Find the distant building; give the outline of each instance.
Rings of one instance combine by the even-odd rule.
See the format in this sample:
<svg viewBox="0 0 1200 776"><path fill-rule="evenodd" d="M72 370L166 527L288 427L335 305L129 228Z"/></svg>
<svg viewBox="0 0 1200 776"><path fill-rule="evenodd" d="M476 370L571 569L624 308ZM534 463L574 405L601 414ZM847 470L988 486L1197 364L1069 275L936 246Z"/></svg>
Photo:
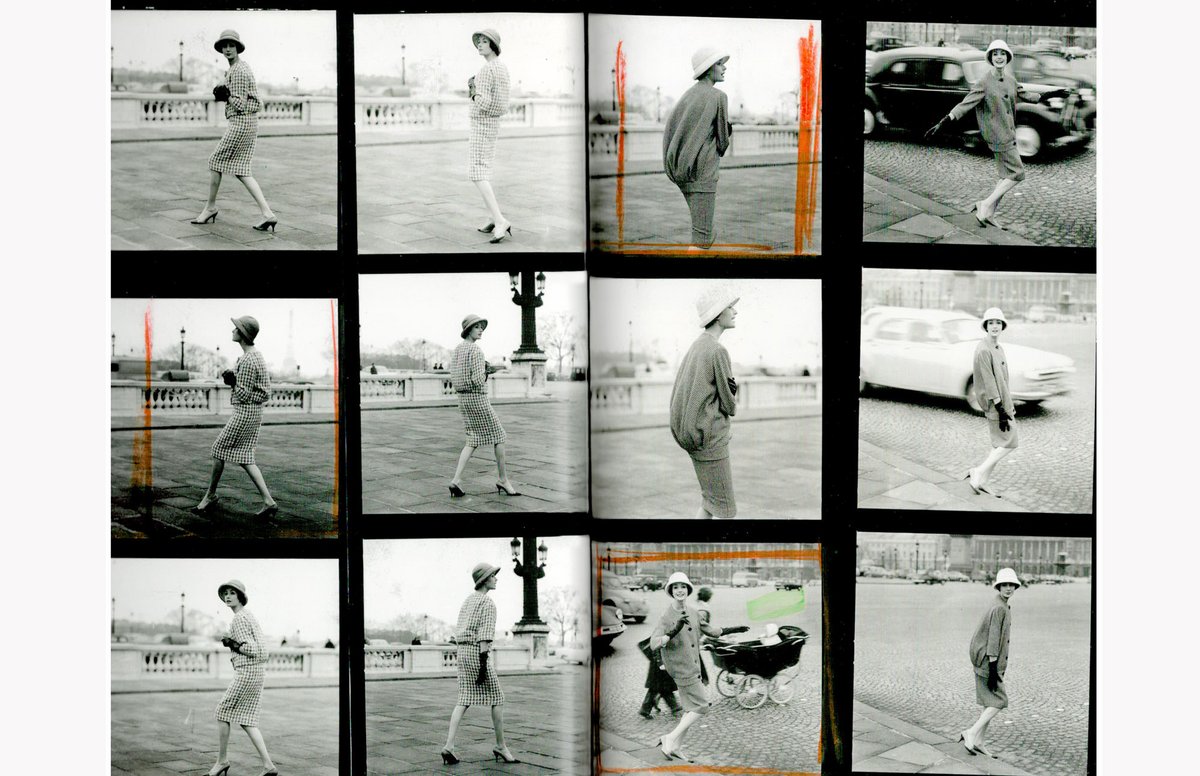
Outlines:
<svg viewBox="0 0 1200 776"><path fill-rule="evenodd" d="M762 584L777 579L806 578L819 577L819 562L767 557L768 553L784 549L797 549L817 550L818 544L749 543L715 543L669 542L664 543L615 543L599 545L601 565L606 571L609 567L607 557L619 558L640 555L650 556L665 553L675 556L685 554L699 557L664 560L654 560L612 564L612 572L625 575L649 573L665 576L676 571L682 571L694 580L701 579L719 584L730 584L734 573L738 571L751 571L757 573ZM723 558L718 556L731 552L752 553L744 558ZM803 568L807 568L812 574L805 574ZM762 553L758 558L753 553Z"/></svg>
<svg viewBox="0 0 1200 776"><path fill-rule="evenodd" d="M871 269L863 274L863 308L878 305L962 311L978 315L991 306L1000 307L1009 317L1020 317L1033 305L1049 305L1060 314L1066 316L1096 314L1096 278L1095 274L946 271L942 270L881 270Z"/></svg>
<svg viewBox="0 0 1200 776"><path fill-rule="evenodd" d="M981 571L992 575L1000 567L1013 567L1019 574L1060 574L1077 577L1090 577L1092 565L1092 539L1077 537L1011 536L992 536L961 534L873 534L860 534L857 551L858 567L873 566L898 570L939 569L969 573Z"/></svg>

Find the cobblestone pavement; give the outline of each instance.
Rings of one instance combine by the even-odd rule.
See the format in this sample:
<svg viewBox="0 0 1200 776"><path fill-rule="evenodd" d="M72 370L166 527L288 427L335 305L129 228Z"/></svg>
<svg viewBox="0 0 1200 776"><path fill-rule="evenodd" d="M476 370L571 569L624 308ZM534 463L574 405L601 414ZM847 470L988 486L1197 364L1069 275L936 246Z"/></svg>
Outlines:
<svg viewBox="0 0 1200 776"><path fill-rule="evenodd" d="M1032 245L1037 244L1008 230L993 228L980 228L977 220L971 212L959 210L912 192L897 184L886 181L869 173L864 173L863 202L863 242L891 242L957 245L979 245L992 244L1009 246Z"/></svg>
<svg viewBox="0 0 1200 776"><path fill-rule="evenodd" d="M496 763L491 750L496 745L489 710L484 707L467 708L453 749L462 762L453 766L443 765L439 754L445 744L450 715L457 699L457 680L453 677L365 682L367 766L369 776L442 773L453 774L505 774L520 776L559 774L583 776L590 773L591 672L587 667L561 665L552 672L535 675L499 675L506 698L504 706L504 732L509 748L521 764Z"/></svg>
<svg viewBox="0 0 1200 776"><path fill-rule="evenodd" d="M951 740L979 717L967 648L978 620L994 598L994 591L979 584L950 584L938 586L860 582L856 587L855 616L854 699ZM1081 776L1086 772L1088 735L1091 585L1082 581L1063 585L1037 585L1021 588L1012 600L1013 621L1006 684L1011 704L992 721L985 744L1002 759L1039 776Z"/></svg>
<svg viewBox="0 0 1200 776"><path fill-rule="evenodd" d="M1035 512L1091 513L1093 504L1095 401L1095 324L1014 324L1002 342L1026 345L1068 355L1075 360L1074 391L1047 401L1038 408L1018 404L1016 415L1020 435L1019 447L996 466L990 485L1008 501ZM893 390L873 389L859 401L859 438L959 480L970 467L983 460L990 448L983 419L970 413L962 401Z"/></svg>
<svg viewBox="0 0 1200 776"><path fill-rule="evenodd" d="M821 164L817 164L817 187L813 233L810 242L798 249L795 245L795 215L796 163L793 155L791 164L774 163L769 166L722 167L717 193L715 223L715 241L720 244L766 245L771 252L815 254L821 253ZM624 238L626 243L687 243L691 242L690 217L686 201L675 185L661 171L653 174L626 174L624 181ZM594 177L590 183L591 240L598 250L609 250L601 244L619 240L615 203L616 177ZM722 250L718 244L712 255Z"/></svg>
<svg viewBox="0 0 1200 776"><path fill-rule="evenodd" d="M224 175L217 202L219 214L215 222L200 226L188 223L204 208L210 179L206 161L216 144L216 139L130 142L114 142L111 146L111 246L113 250L224 250L333 250L337 249L338 201L337 139L333 134L296 137L259 136L252 170L279 222L275 233L258 232L250 228L262 218L246 188L233 175Z"/></svg>
<svg viewBox="0 0 1200 776"><path fill-rule="evenodd" d="M509 478L523 495L515 497L497 494L495 460L491 446L478 448L468 464L461 485L467 496L451 500L448 490L464 441L462 418L456 405L385 410L362 411L362 469L363 509L365 513L476 512L586 512L588 504L587 409L581 383L578 400L492 404L508 436L506 455Z"/></svg>
<svg viewBox="0 0 1200 776"><path fill-rule="evenodd" d="M1026 163L1026 179L1004 198L996 214L996 220L1010 231L1040 245L1094 247L1096 243L1096 150L1094 144L1080 151L1051 155L1042 161ZM966 213L973 203L989 195L998 179L993 156L949 146L926 145L902 134L864 140L864 171Z"/></svg>
<svg viewBox="0 0 1200 776"><path fill-rule="evenodd" d="M505 218L513 223L513 237L495 246L489 242L492 236L476 231L491 219L476 186L467 177L467 133L454 141L382 144L387 137L373 136L357 147L358 249L362 253L511 252L549 251L580 252L584 250L585 199L584 134L579 133L534 137L511 137L502 128L494 163L492 185Z"/></svg>
<svg viewBox="0 0 1200 776"><path fill-rule="evenodd" d="M216 762L218 742L214 711L223 694L223 690L199 692L155 692L111 695L111 774L117 775L160 776L185 773L203 774ZM339 704L337 687L273 689L268 675L264 692L260 729L273 760L281 773L299 776L339 776ZM231 731L228 752L232 774L253 774L261 771L259 758L245 733L236 726Z"/></svg>
<svg viewBox="0 0 1200 776"><path fill-rule="evenodd" d="M339 425L330 421L315 422L281 424L268 416L262 427L255 457L280 511L269 523L253 517L262 506L262 499L240 466L227 464L219 487L220 505L212 516L196 516L188 510L201 499L208 483L211 464L210 448L226 418L195 421L204 427L156 428L152 429L153 481L149 494L132 488L133 450L143 432L124 427L111 431L111 529L113 538L232 537L336 537L335 490L335 449Z"/></svg>
<svg viewBox="0 0 1200 776"><path fill-rule="evenodd" d="M756 421L735 421L730 449L738 518L820 518L822 420L820 416ZM597 517L694 518L700 504L700 488L690 458L675 442L667 426L592 433L593 514Z"/></svg>
<svg viewBox="0 0 1200 776"><path fill-rule="evenodd" d="M811 585L806 589L810 603L807 610L772 622L799 626L809 633L793 683L795 694L787 704L779 705L769 699L757 709L743 709L734 699L721 697L714 688L717 672L708 661L710 684L707 692L716 702L712 710L691 728L681 747L687 757L705 765L758 767L790 772L820 770L817 753L820 730L821 687L820 585ZM646 594L650 610L646 623L630 625L613 643L614 652L600 660L599 721L601 735L611 734L640 743L651 751L657 739L673 729L679 718L661 709L651 721L637 715L644 695L647 661L635 644L649 635L669 600L661 590ZM760 632L765 623L748 621L745 603L769 591L762 589L735 589L717 585L710 605L716 626L749 625L753 632Z"/></svg>

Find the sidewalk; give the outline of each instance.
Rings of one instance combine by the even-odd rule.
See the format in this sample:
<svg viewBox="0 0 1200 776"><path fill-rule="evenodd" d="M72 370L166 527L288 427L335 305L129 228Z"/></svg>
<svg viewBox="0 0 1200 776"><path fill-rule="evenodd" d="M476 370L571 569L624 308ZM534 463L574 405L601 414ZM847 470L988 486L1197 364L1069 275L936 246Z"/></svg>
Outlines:
<svg viewBox="0 0 1200 776"><path fill-rule="evenodd" d="M968 776L987 774L995 776L1031 776L1027 772L1002 760L968 753L962 743L942 737L859 702L855 700L853 718L852 771L892 773L957 774Z"/></svg>
<svg viewBox="0 0 1200 776"><path fill-rule="evenodd" d="M461 762L453 766L443 765L439 754L446 741L448 723L458 694L455 678L420 679L386 682L368 682L365 686L367 766L369 776L442 773L453 774L505 774L512 776L586 775L591 771L589 762L591 670L586 666L561 666L555 671L538 675L500 675L500 683L505 693L504 730L509 748L521 764L496 763L491 751L495 743L490 715L486 707L469 707L463 718L453 750Z"/></svg>
<svg viewBox="0 0 1200 776"><path fill-rule="evenodd" d="M864 173L863 206L863 242L893 242L934 244L1027 246L1037 244L1012 232L992 227L980 228L974 214L962 212L911 192L897 185L869 173Z"/></svg>
<svg viewBox="0 0 1200 776"><path fill-rule="evenodd" d="M984 494L976 495L966 480L949 476L911 461L893 452L860 439L858 462L858 507L865 509L917 509L963 511L1024 512L1029 511L1010 501Z"/></svg>
<svg viewBox="0 0 1200 776"><path fill-rule="evenodd" d="M678 774L724 776L730 774L772 774L778 776L820 776L817 772L733 767L726 765L710 765L678 759L666 760L660 749L653 742L635 741L601 729L599 733L600 750L598 775L628 773L673 775Z"/></svg>

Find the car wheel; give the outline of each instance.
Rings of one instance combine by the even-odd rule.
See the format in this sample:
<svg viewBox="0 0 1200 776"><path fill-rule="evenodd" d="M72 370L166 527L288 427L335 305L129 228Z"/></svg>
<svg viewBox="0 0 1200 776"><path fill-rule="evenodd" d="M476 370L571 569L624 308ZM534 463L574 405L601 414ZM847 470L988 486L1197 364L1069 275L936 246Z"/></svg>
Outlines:
<svg viewBox="0 0 1200 776"><path fill-rule="evenodd" d="M984 411L982 407L979 403L974 388L973 377L968 380L965 390L964 398L968 406L973 413L979 415L983 415Z"/></svg>
<svg viewBox="0 0 1200 776"><path fill-rule="evenodd" d="M1020 156L1024 159L1033 159L1040 153L1042 142L1041 136L1037 129L1029 125L1017 125L1015 134L1017 149Z"/></svg>
<svg viewBox="0 0 1200 776"><path fill-rule="evenodd" d="M864 136L869 136L874 133L877 126L876 118L874 113L868 105L864 109Z"/></svg>

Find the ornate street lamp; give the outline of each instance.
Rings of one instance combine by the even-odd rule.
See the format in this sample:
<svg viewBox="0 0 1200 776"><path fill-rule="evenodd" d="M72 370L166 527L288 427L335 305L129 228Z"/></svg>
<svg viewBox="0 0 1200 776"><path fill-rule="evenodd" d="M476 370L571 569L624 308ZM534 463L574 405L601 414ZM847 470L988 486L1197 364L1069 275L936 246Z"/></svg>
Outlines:
<svg viewBox="0 0 1200 776"><path fill-rule="evenodd" d="M512 363L529 373L531 387L543 386L545 382L545 367L548 356L538 347L537 338L536 309L542 305L546 282L546 276L540 271L535 274L532 270L523 270L519 272L509 272L510 289L513 291L512 302L521 308L521 345L512 355ZM521 284L518 291L518 278Z"/></svg>
<svg viewBox="0 0 1200 776"><path fill-rule="evenodd" d="M179 45L179 80L181 83L184 79L183 70L183 62L184 42L180 40Z"/></svg>
<svg viewBox="0 0 1200 776"><path fill-rule="evenodd" d="M920 566L920 558L919 549L920 545L917 541L915 544L915 560L914 571L919 570Z"/></svg>
<svg viewBox="0 0 1200 776"><path fill-rule="evenodd" d="M186 370L185 361L185 341L186 331L184 327L181 327L180 331L181 343L181 347L180 370Z"/></svg>
<svg viewBox="0 0 1200 776"><path fill-rule="evenodd" d="M402 85L406 85L406 63L405 52L406 48L405 44L401 44L402 60Z"/></svg>
<svg viewBox="0 0 1200 776"><path fill-rule="evenodd" d="M532 657L536 659L546 657L549 625L540 619L538 607L537 581L545 576L545 568L549 551L544 542L538 545L536 536L525 536L522 554L522 541L515 537L510 543L514 564L513 573L523 579L523 617L511 628L514 638L526 641L531 649Z"/></svg>
<svg viewBox="0 0 1200 776"><path fill-rule="evenodd" d="M115 345L116 337L115 332L111 334L111 355L114 360L115 358Z"/></svg>
<svg viewBox="0 0 1200 776"><path fill-rule="evenodd" d="M180 634L185 633L185 594L181 592Z"/></svg>

